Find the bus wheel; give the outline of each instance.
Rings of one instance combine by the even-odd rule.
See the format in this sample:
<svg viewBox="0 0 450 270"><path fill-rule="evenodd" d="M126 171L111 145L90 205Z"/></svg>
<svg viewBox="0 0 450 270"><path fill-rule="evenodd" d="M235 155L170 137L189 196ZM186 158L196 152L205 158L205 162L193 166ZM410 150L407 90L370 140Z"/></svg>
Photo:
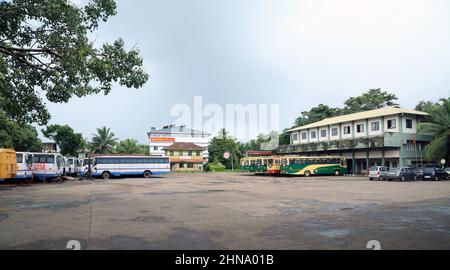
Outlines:
<svg viewBox="0 0 450 270"><path fill-rule="evenodd" d="M146 178L150 178L151 176L151 172L149 171L145 171L143 175L145 179Z"/></svg>
<svg viewBox="0 0 450 270"><path fill-rule="evenodd" d="M309 177L311 174L311 172L309 171L305 171L304 175L305 177Z"/></svg>
<svg viewBox="0 0 450 270"><path fill-rule="evenodd" d="M102 178L105 179L110 179L111 177L111 173L107 171L106 171L102 173Z"/></svg>
<svg viewBox="0 0 450 270"><path fill-rule="evenodd" d="M336 175L334 176L340 176L340 171L338 170L336 170L334 174Z"/></svg>

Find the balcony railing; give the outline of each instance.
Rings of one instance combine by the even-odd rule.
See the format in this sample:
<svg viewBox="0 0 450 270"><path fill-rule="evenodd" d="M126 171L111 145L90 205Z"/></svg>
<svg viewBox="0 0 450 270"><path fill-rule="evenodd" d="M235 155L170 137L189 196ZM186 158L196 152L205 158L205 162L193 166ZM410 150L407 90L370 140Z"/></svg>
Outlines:
<svg viewBox="0 0 450 270"><path fill-rule="evenodd" d="M364 149L370 149L375 148L384 147L384 137L374 137L372 138L360 138L349 140L345 140L325 142L321 142L305 144L279 146L276 151L277 153L281 154L285 154L303 152L311 152L324 151L341 150Z"/></svg>

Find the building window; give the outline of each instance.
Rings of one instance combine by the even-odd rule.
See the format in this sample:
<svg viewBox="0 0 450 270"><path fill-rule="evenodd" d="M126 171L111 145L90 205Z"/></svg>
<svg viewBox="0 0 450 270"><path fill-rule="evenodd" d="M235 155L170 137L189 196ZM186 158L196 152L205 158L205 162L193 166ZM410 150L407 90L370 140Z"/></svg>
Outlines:
<svg viewBox="0 0 450 270"><path fill-rule="evenodd" d="M196 151L196 156L201 156L201 151Z"/></svg>
<svg viewBox="0 0 450 270"><path fill-rule="evenodd" d="M298 139L298 134L297 133L293 133L292 137L293 141L297 141Z"/></svg>
<svg viewBox="0 0 450 270"><path fill-rule="evenodd" d="M411 151L414 150L415 150L415 149L413 141L408 140L407 143L407 150Z"/></svg>
<svg viewBox="0 0 450 270"><path fill-rule="evenodd" d="M362 124L360 124L356 126L357 132L358 133L363 133L364 131L364 125Z"/></svg>
<svg viewBox="0 0 450 270"><path fill-rule="evenodd" d="M413 121L410 119L406 119L406 128L408 129L412 129L413 127Z"/></svg>
<svg viewBox="0 0 450 270"><path fill-rule="evenodd" d="M338 128L333 128L332 131L332 136L338 136Z"/></svg>
<svg viewBox="0 0 450 270"><path fill-rule="evenodd" d="M192 151L190 149L188 152L188 156L192 156Z"/></svg>
<svg viewBox="0 0 450 270"><path fill-rule="evenodd" d="M172 149L169 154L170 156L174 156L174 151Z"/></svg>
<svg viewBox="0 0 450 270"><path fill-rule="evenodd" d="M182 151L178 151L178 154L179 156L183 156L183 152Z"/></svg>
<svg viewBox="0 0 450 270"><path fill-rule="evenodd" d="M193 165L195 164L191 163L187 163L187 168L193 168Z"/></svg>
<svg viewBox="0 0 450 270"><path fill-rule="evenodd" d="M307 138L307 134L308 133L304 132L300 135L302 136L302 140L306 140Z"/></svg>
<svg viewBox="0 0 450 270"><path fill-rule="evenodd" d="M426 145L426 143L424 142L417 142L417 146L418 150L422 151L423 150L425 149Z"/></svg>
<svg viewBox="0 0 450 270"><path fill-rule="evenodd" d="M322 130L320 131L321 135L322 138L327 137L327 130Z"/></svg>
<svg viewBox="0 0 450 270"><path fill-rule="evenodd" d="M371 125L371 130L374 131L379 131L380 129L380 122L376 121L378 122L372 122Z"/></svg>
<svg viewBox="0 0 450 270"><path fill-rule="evenodd" d="M395 129L396 127L396 119L390 119L392 120L388 120L387 123L387 128L390 129Z"/></svg>
<svg viewBox="0 0 450 270"><path fill-rule="evenodd" d="M351 134L351 127L349 126L344 126L343 131L345 132L342 132L346 135Z"/></svg>
<svg viewBox="0 0 450 270"><path fill-rule="evenodd" d="M311 139L315 139L316 137L316 131L312 131L311 134Z"/></svg>

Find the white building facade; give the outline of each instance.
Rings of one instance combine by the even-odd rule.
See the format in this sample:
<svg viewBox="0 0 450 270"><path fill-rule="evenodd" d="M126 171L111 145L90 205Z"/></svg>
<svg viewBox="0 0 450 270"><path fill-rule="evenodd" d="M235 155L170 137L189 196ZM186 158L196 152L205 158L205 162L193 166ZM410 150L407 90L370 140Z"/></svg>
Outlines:
<svg viewBox="0 0 450 270"><path fill-rule="evenodd" d="M349 170L355 173L366 173L368 168L375 165L385 165L391 167L416 165L423 162L423 150L430 140L431 136L417 134L417 125L427 114L423 112L391 106L374 110L328 118L321 121L289 130L291 137L289 146L279 147L278 152L282 154L320 155L336 155L346 157L349 165Z"/></svg>
<svg viewBox="0 0 450 270"><path fill-rule="evenodd" d="M208 160L209 155L207 150L210 140L212 139L211 134L205 132L192 129L183 126L169 125L164 127L161 129L152 128L148 133L150 151L150 155L156 155L160 156L165 155L165 148L170 146L176 142L183 143L192 143L201 147L207 148L203 153L203 159Z"/></svg>

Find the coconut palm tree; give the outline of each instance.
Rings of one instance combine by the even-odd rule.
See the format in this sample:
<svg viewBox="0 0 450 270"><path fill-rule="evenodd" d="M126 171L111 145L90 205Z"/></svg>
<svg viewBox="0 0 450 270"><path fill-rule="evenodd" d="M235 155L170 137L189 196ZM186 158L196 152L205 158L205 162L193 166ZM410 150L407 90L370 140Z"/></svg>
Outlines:
<svg viewBox="0 0 450 270"><path fill-rule="evenodd" d="M137 141L133 139L125 139L127 140L120 141L118 145L116 147L116 152L120 153L121 154L141 154L142 152L142 150L139 145Z"/></svg>
<svg viewBox="0 0 450 270"><path fill-rule="evenodd" d="M104 128L97 128L97 134L93 134L92 143L91 142L91 147L94 153L100 154L104 154L112 152L113 149L117 142L117 137L116 139L114 133L110 131L110 128L102 127Z"/></svg>
<svg viewBox="0 0 450 270"><path fill-rule="evenodd" d="M425 110L429 115L426 120L418 125L418 129L419 133L424 134L433 134L434 138L426 148L425 151L425 158L431 161L437 161L445 158L448 162L450 158L450 98L442 98L441 101L433 106L426 106Z"/></svg>

